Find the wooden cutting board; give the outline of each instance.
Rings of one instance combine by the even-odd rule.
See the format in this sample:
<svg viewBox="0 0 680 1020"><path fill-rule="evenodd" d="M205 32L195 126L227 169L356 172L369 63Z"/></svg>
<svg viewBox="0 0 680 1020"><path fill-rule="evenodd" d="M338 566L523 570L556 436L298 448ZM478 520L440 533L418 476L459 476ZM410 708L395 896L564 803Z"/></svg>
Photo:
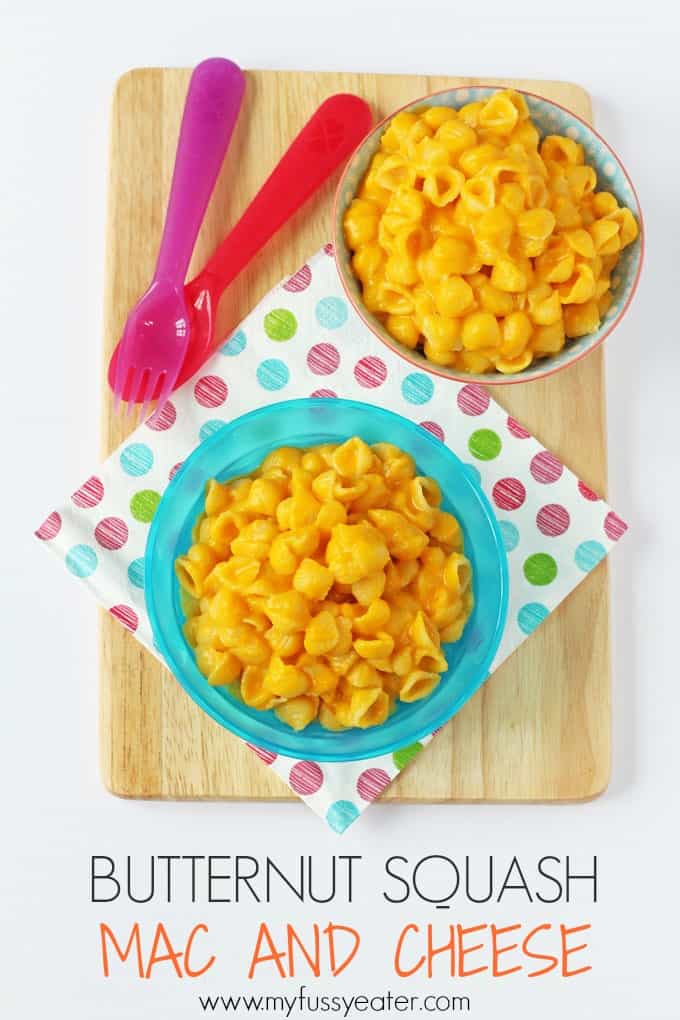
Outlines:
<svg viewBox="0 0 680 1020"><path fill-rule="evenodd" d="M556 801L589 798L603 791L608 781L610 754L610 670L608 616L608 569L606 559L592 572L528 641L504 664L426 750L397 779L382 798L388 801ZM115 794L132 797L171 798L293 799L293 793L239 741L201 712L162 666L108 614L101 613L101 765L105 785ZM130 308L145 288L154 268L189 69L138 69L125 74L116 85L112 112L104 352L106 365ZM342 90L366 97L378 119L416 97L436 90L478 83L473 79L370 74L250 71L239 122L199 240L193 267L197 271L240 214L296 133L324 98ZM494 387L493 396L596 491L606 493L605 407L602 353L600 349L567 371L526 386ZM334 179L287 225L228 291L220 309L220 330L224 335L278 282L330 238ZM485 84L523 87L557 101L587 120L592 116L590 98L580 86L559 82L484 79ZM112 412L109 389L103 388L103 454L108 455L124 438L129 427Z"/></svg>

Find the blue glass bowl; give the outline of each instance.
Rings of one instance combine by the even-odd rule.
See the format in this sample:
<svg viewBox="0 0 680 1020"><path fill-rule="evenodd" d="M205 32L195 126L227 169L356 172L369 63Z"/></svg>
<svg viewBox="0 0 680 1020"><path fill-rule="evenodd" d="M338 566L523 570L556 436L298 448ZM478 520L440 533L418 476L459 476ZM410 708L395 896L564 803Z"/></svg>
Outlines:
<svg viewBox="0 0 680 1020"><path fill-rule="evenodd" d="M460 709L485 680L502 636L507 612L508 592L507 560L500 532L489 502L462 463L445 445L419 426L391 412L362 403L339 399L301 399L270 405L236 419L208 438L189 456L166 489L153 520L146 549L147 576L146 603L156 643L171 671L194 701L220 723L250 743L293 758L323 761L345 761L376 757L412 743L441 726ZM230 687L211 687L196 666L194 653L181 631L184 619L173 561L190 547L192 526L203 507L205 483L213 477L224 480L253 471L271 450L283 445L305 447L328 442L340 442L356 434L369 443L388 441L411 453L421 473L437 479L443 494L443 507L456 515L463 529L466 554L472 562L475 606L460 641L443 646L449 667L434 693L423 701L399 705L393 715L380 727L329 732L316 722L298 733L279 721L273 711L261 712L246 706Z"/></svg>
<svg viewBox="0 0 680 1020"><path fill-rule="evenodd" d="M643 261L644 233L641 209L631 180L618 156L603 138L588 124L575 114L553 101L519 89L526 101L533 121L542 137L551 134L566 135L583 145L586 162L596 170L597 189L611 191L619 203L631 209L638 221L640 232L638 238L624 250L612 277L612 303L597 331L567 342L561 351L548 357L534 361L530 367L514 375L491 372L483 374L466 373L430 362L419 350L411 350L393 339L380 320L364 307L360 284L353 272L351 264L352 254L345 243L343 225L345 212L356 195L389 121L400 111L417 111L429 106L447 106L457 109L472 101L484 101L499 90L497 86L465 86L437 92L415 100L389 115L371 130L352 155L338 184L334 206L334 238L337 268L344 288L356 312L372 332L396 353L423 371L467 383L476 382L485 385L513 385L545 377L578 361L598 347L621 321L635 293Z"/></svg>

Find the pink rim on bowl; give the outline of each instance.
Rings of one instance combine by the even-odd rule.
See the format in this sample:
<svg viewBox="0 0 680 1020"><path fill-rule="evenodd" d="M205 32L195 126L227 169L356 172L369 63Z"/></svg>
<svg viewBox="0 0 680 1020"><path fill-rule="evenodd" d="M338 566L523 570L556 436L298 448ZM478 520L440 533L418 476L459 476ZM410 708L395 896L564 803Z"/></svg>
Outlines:
<svg viewBox="0 0 680 1020"><path fill-rule="evenodd" d="M631 269L623 290L627 293L616 314L593 334L573 340L567 342L561 352L535 363L530 370L515 375L467 373L432 364L422 355L416 355L392 338L378 321L365 308L350 282L354 277L344 263L348 261L341 218L357 188L358 182L348 191L348 180L356 171L357 162L370 146L370 156L377 150L379 139L386 126L398 113L424 105L446 105L457 109L470 100L470 93L497 91L501 86L480 85L461 86L428 94L405 104L381 120L356 148L345 167L335 192L333 212L335 261L339 276L348 299L361 320L378 339L411 365L440 377L464 383L476 382L483 385L511 385L543 379L581 360L601 345L623 318L636 291L642 267L645 246L643 217L638 197L631 179L616 152L592 126L561 104L535 93L520 89L513 89L528 99L558 111L581 128L587 138L599 146L613 162L630 192L635 206L633 210L639 225L639 236L630 248ZM598 176L598 186L604 189L601 170L595 165ZM459 102L454 101L456 94L465 92ZM542 371L535 365L546 365Z"/></svg>

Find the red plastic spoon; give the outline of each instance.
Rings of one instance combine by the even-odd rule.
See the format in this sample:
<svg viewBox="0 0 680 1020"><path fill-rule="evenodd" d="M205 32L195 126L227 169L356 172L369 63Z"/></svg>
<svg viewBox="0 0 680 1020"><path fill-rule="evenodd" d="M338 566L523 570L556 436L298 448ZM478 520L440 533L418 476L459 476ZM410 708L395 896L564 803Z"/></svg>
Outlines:
<svg viewBox="0 0 680 1020"><path fill-rule="evenodd" d="M213 255L201 273L184 286L190 326L190 340L186 356L175 386L179 386L196 372L213 351L217 307L224 290L276 232L304 203L351 153L367 133L373 123L370 108L365 101L351 94L339 94L329 98L320 106L298 135L235 226ZM109 364L108 379L111 386L115 378L118 347ZM159 388L153 396L158 399Z"/></svg>

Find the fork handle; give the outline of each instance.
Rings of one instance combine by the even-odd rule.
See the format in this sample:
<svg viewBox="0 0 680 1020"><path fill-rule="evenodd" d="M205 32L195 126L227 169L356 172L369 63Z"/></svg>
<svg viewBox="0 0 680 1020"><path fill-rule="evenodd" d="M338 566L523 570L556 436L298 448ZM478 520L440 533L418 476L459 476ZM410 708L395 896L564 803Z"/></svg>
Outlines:
<svg viewBox="0 0 680 1020"><path fill-rule="evenodd" d="M191 76L183 113L165 222L154 279L169 279L180 285L184 282L199 230L236 122L245 86L244 74L237 65L223 58L211 58L197 65Z"/></svg>

